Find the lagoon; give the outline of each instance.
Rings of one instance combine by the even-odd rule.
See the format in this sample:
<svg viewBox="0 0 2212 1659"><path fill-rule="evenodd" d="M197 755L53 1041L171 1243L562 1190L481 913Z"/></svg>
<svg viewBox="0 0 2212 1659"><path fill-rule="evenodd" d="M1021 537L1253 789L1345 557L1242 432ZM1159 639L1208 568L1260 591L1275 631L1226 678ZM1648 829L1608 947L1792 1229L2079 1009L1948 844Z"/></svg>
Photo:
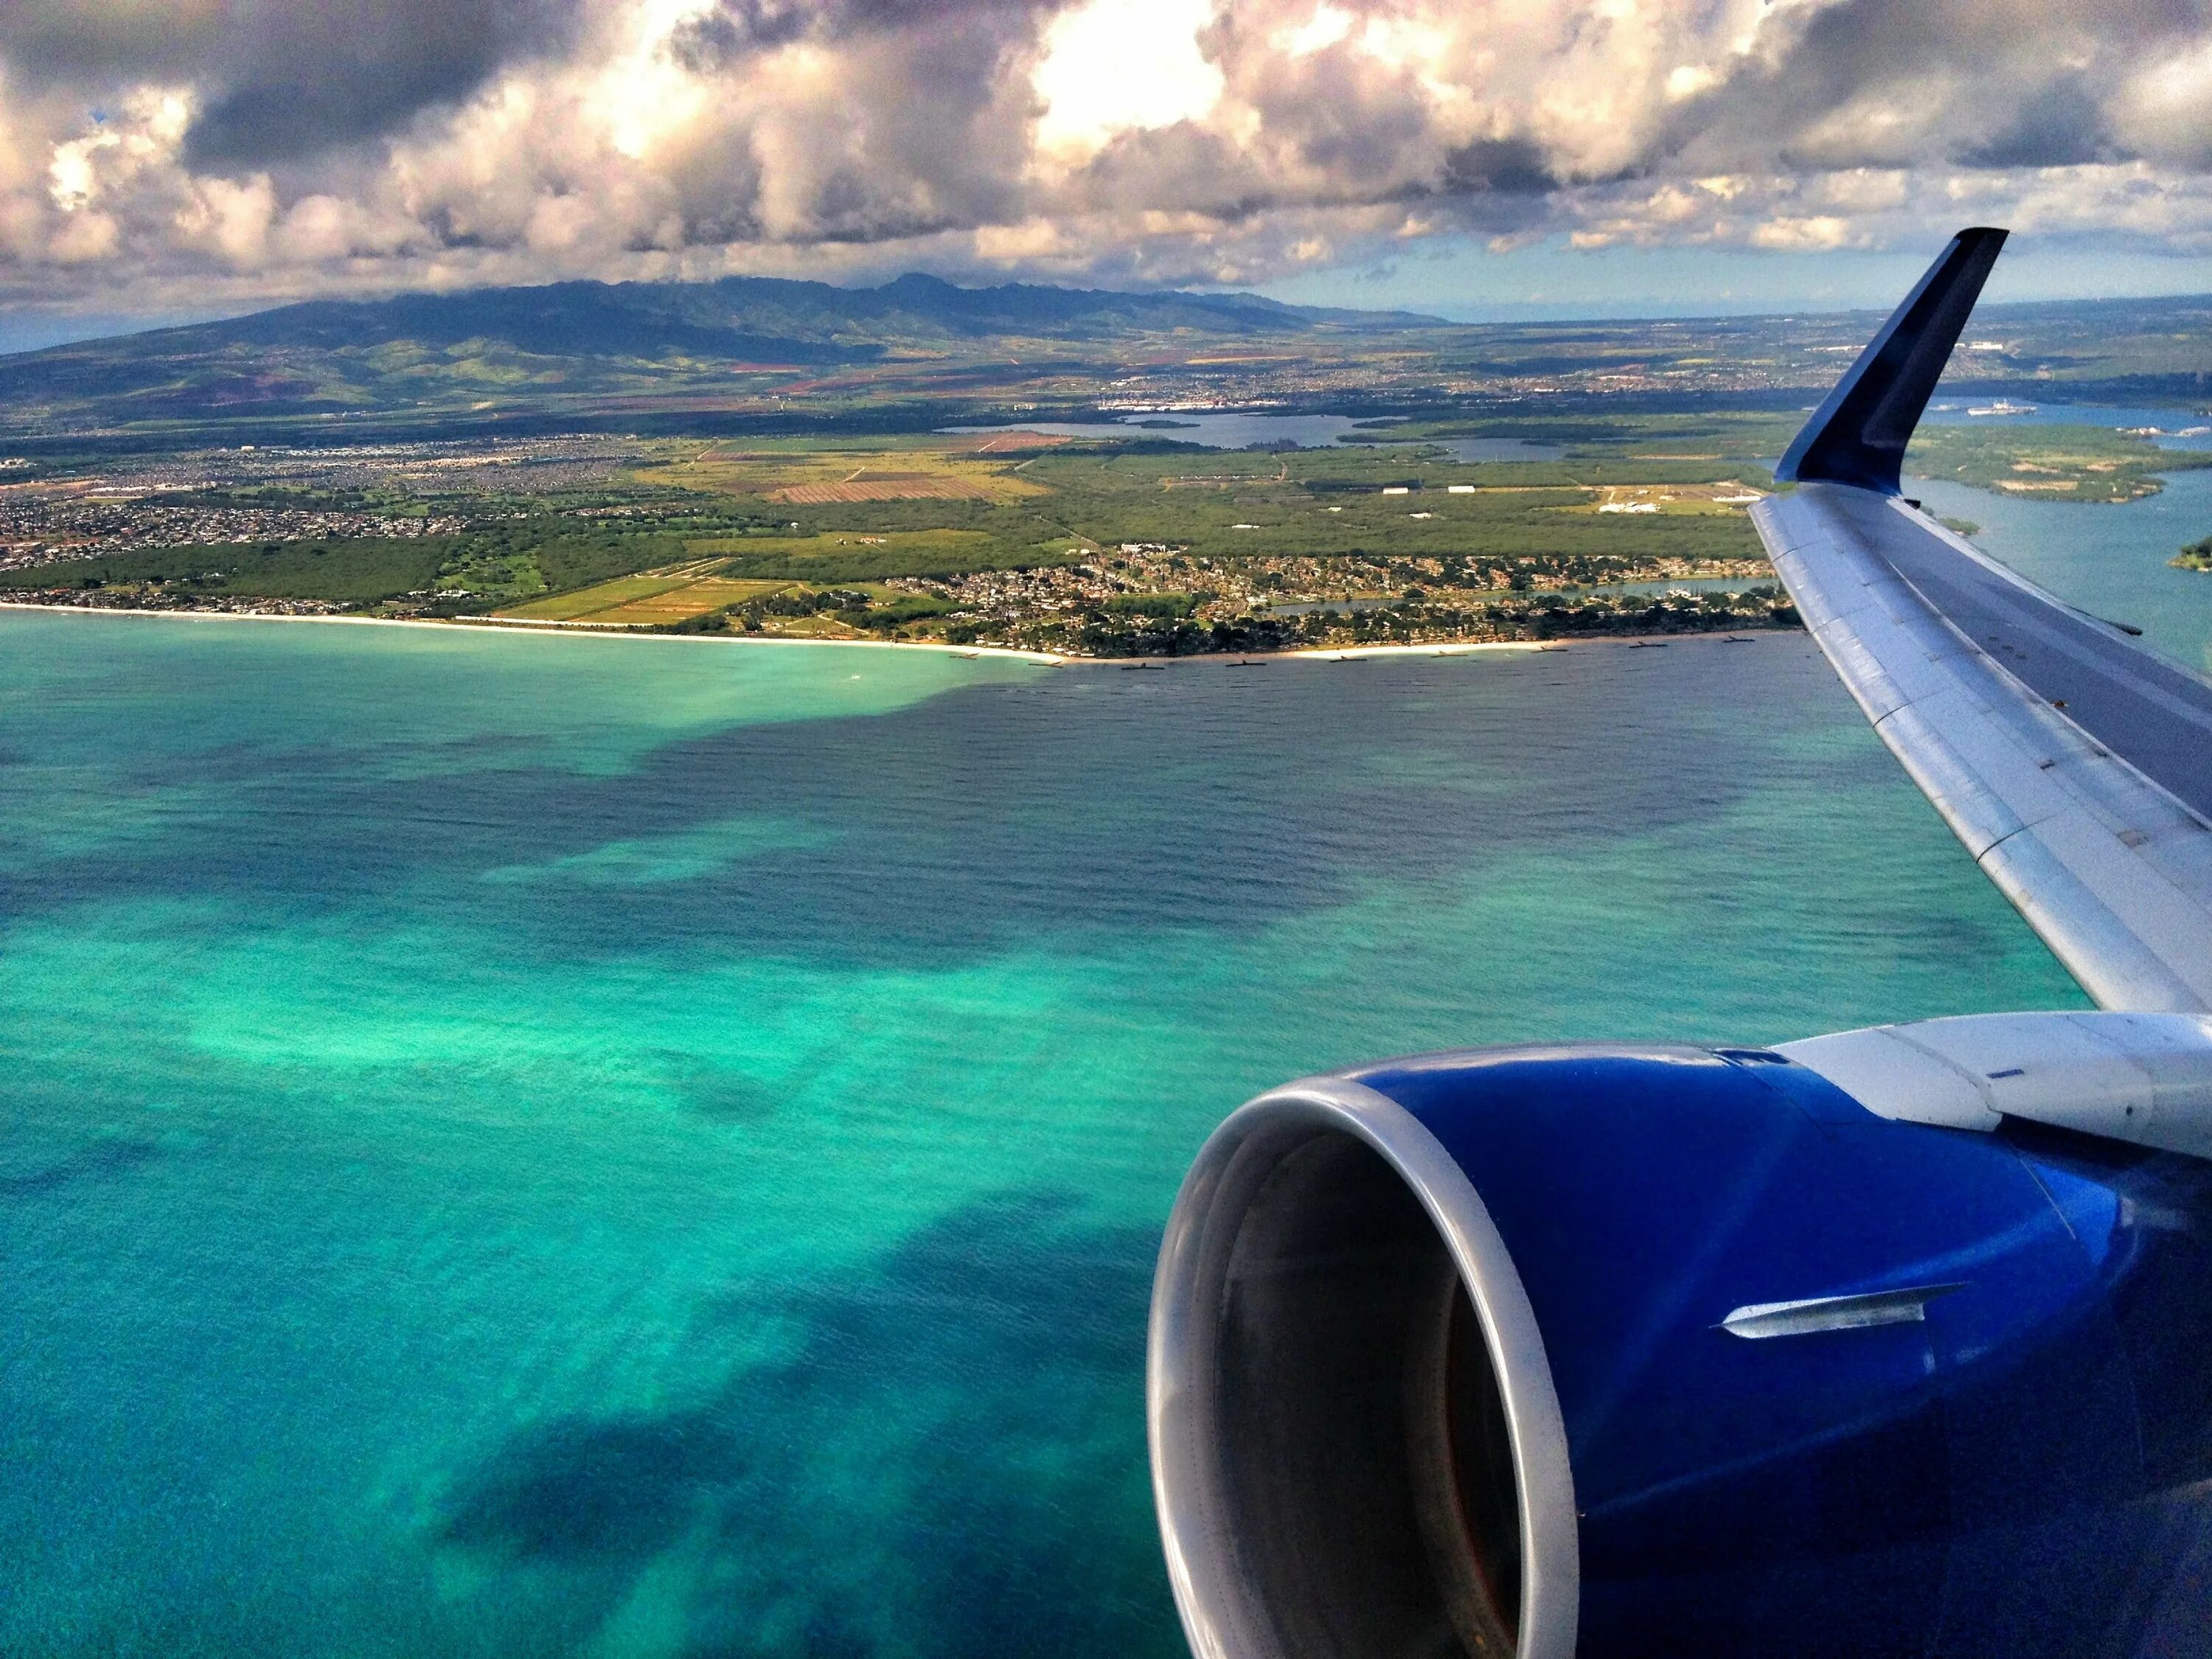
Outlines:
<svg viewBox="0 0 2212 1659"><path fill-rule="evenodd" d="M2212 573L2175 568L2169 562L2183 545L2212 534L2212 469L2176 472L2166 477L2160 493L2124 504L2057 502L2020 498L1944 480L1908 479L1907 487L1931 513L1977 525L1973 544L2070 604L2142 629L2144 642L2200 673L2212 672Z"/></svg>

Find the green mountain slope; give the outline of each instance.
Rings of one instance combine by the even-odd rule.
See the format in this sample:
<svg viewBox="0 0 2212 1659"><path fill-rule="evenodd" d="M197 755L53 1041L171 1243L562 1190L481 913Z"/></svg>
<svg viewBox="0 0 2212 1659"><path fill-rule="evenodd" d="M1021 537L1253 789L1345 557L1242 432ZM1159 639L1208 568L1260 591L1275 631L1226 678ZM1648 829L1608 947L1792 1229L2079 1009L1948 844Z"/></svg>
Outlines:
<svg viewBox="0 0 2212 1659"><path fill-rule="evenodd" d="M367 301L312 301L235 319L94 340L0 358L0 432L19 438L121 430L122 442L283 438L351 418L385 435L590 426L666 432L784 429L793 419L919 430L961 418L1079 413L1104 399L1447 411L1466 397L1628 396L1668 409L1684 398L1754 398L1782 410L1832 383L1878 319L1862 313L1456 325L1421 315L1293 307L1249 294L1133 293L1015 284L972 289L914 274L872 289L747 276L698 283L565 283ZM1946 391L2123 403L2200 404L2212 395L2212 301L2200 295L1982 307L1948 373Z"/></svg>
<svg viewBox="0 0 2212 1659"><path fill-rule="evenodd" d="M621 398L691 390L754 391L794 374L915 358L963 358L1027 343L1081 359L1152 339L1242 340L1426 328L1434 319L1409 315L1297 308L1249 295L1140 294L1019 285L966 289L927 276L909 275L875 289L845 289L818 283L737 277L706 283L564 283L362 301L310 301L231 319L87 342L0 359L0 407L17 423L304 415L566 397Z"/></svg>

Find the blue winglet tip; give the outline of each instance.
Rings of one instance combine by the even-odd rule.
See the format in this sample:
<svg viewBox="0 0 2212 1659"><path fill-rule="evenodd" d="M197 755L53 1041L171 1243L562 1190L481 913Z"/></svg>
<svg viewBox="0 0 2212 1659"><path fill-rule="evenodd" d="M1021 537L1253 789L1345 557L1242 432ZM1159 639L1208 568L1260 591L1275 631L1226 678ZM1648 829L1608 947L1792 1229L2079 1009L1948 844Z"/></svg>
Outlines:
<svg viewBox="0 0 2212 1659"><path fill-rule="evenodd" d="M1959 232L1889 318L1792 442L1774 472L1778 483L1832 482L1897 495L1904 452L2008 233L2002 228L1972 227Z"/></svg>

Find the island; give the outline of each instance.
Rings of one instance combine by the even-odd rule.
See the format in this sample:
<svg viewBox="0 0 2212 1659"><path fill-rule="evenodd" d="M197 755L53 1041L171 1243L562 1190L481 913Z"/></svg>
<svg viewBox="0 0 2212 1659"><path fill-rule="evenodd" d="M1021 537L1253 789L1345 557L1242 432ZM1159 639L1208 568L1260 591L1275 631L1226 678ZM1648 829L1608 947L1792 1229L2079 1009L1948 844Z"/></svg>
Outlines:
<svg viewBox="0 0 2212 1659"><path fill-rule="evenodd" d="M846 641L1118 659L1523 641L1796 627L1749 520L1811 394L1826 386L1859 325L1846 316L1475 326L1409 315L1306 310L1249 296L958 288L921 277L853 291L751 278L706 284L571 285L301 307L0 359L0 601L83 609L215 612L751 641ZM2158 446L2166 429L2067 425L1996 396L1916 434L1907 471L2030 499L2112 506L2157 491L2161 474L2212 459ZM2063 376L2137 374L2125 331L2039 313L1996 368L2047 398Z"/></svg>

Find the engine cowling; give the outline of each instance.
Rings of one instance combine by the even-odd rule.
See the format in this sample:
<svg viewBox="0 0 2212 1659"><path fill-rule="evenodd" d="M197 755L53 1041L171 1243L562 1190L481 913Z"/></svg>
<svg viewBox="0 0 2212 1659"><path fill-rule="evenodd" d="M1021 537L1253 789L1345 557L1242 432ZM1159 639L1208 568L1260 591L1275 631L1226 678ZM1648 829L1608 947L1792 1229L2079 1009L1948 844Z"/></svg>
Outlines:
<svg viewBox="0 0 2212 1659"><path fill-rule="evenodd" d="M1877 1117L1819 1073L1771 1051L1581 1047L1460 1052L1395 1061L1287 1085L1242 1108L1206 1143L1181 1191L1164 1243L1153 1304L1147 1393L1155 1491L1171 1580L1194 1652L1210 1659L1776 1655L2068 1655L2207 1651L2212 1635L2212 1163L2008 1119L1992 1133Z"/></svg>

